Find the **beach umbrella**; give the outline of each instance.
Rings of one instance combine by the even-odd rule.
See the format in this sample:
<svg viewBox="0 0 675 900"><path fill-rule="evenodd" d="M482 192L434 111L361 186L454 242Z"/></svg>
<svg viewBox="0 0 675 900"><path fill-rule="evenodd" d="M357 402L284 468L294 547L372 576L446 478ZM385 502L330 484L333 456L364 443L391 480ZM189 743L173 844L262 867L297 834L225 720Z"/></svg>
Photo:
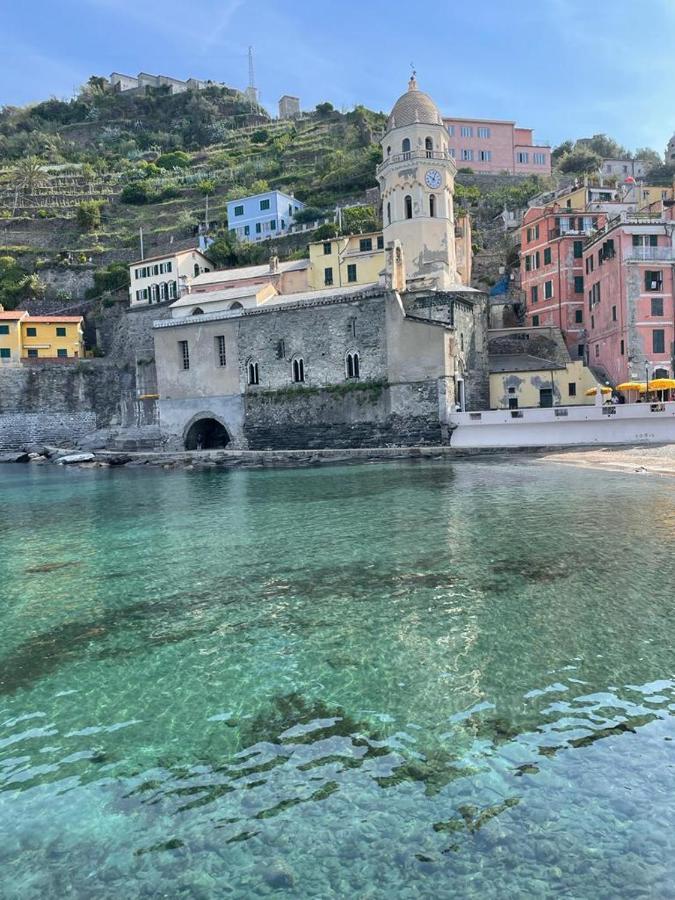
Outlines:
<svg viewBox="0 0 675 900"><path fill-rule="evenodd" d="M622 391L644 391L646 386L644 382L625 382L617 385L615 389Z"/></svg>
<svg viewBox="0 0 675 900"><path fill-rule="evenodd" d="M657 391L675 389L675 379L669 378L658 378L649 382L649 390L659 390ZM647 386L643 386L643 388Z"/></svg>
<svg viewBox="0 0 675 900"><path fill-rule="evenodd" d="M585 391L585 396L595 396L597 393L597 387L592 387ZM612 393L612 388L608 386L601 386L600 389L601 393L603 394Z"/></svg>

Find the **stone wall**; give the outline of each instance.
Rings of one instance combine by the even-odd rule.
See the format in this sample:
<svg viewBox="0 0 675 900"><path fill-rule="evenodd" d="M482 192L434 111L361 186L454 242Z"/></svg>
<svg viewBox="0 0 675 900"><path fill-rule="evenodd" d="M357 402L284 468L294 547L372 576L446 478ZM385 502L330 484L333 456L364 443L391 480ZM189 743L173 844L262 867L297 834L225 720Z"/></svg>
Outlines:
<svg viewBox="0 0 675 900"><path fill-rule="evenodd" d="M85 360L69 365L45 364L3 368L0 372L0 445L7 447L42 441L66 441L77 443L86 434L96 431L103 431L112 436L128 430L132 434L157 432L156 404L151 401L137 402L135 374L132 367L120 367L103 360Z"/></svg>
<svg viewBox="0 0 675 900"><path fill-rule="evenodd" d="M381 382L363 382L356 385L339 385L323 389L292 388L288 390L245 394L244 435L249 449L353 448L387 446L412 446L442 443L444 436L438 416L438 386L434 383L392 386ZM410 412L406 415L391 414L391 409L406 406L402 393L408 395Z"/></svg>

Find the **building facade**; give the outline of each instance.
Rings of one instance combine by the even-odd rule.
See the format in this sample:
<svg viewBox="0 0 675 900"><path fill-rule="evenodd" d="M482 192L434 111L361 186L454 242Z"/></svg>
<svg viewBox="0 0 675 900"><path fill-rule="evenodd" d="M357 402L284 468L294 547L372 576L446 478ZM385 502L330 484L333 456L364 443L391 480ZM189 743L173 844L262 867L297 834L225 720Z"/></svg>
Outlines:
<svg viewBox="0 0 675 900"><path fill-rule="evenodd" d="M620 179L631 177L635 179L643 179L647 173L647 164L642 160L636 159L604 158L597 174L602 177L614 177Z"/></svg>
<svg viewBox="0 0 675 900"><path fill-rule="evenodd" d="M129 291L130 303L131 307L144 306L176 300L188 287L192 280L203 274L211 271L213 267L209 260L197 248L135 261L129 265L130 282Z"/></svg>
<svg viewBox="0 0 675 900"><path fill-rule="evenodd" d="M384 239L382 232L338 237L324 241L310 242L309 247L309 288L317 290L334 286L339 287L351 285L377 284L385 264Z"/></svg>
<svg viewBox="0 0 675 900"><path fill-rule="evenodd" d="M288 119L296 117L300 115L300 101L298 97L288 95L284 95L278 100L279 119Z"/></svg>
<svg viewBox="0 0 675 900"><path fill-rule="evenodd" d="M148 88L167 87L171 94L183 93L188 90L200 90L212 83L189 77L186 81L163 75L153 75L141 72L136 77L115 72L110 75L109 83L113 91L120 92L135 90L144 90Z"/></svg>
<svg viewBox="0 0 675 900"><path fill-rule="evenodd" d="M84 357L83 328L83 318L79 316L32 316L25 310L4 311L0 306L0 364L5 365L18 364L36 359L61 361L78 359Z"/></svg>
<svg viewBox="0 0 675 900"><path fill-rule="evenodd" d="M294 221L295 214L304 208L304 204L291 195L278 191L270 191L228 202L227 209L228 227L238 240L255 242L268 239L286 233Z"/></svg>
<svg viewBox="0 0 675 900"><path fill-rule="evenodd" d="M606 217L601 213L590 213L556 205L544 208L531 207L525 213L521 230L521 287L524 295L526 327L555 326L561 330L572 358L584 359L586 340L584 267L583 253L586 238L605 223Z"/></svg>
<svg viewBox="0 0 675 900"><path fill-rule="evenodd" d="M535 174L547 176L551 174L551 146L535 144L532 129L518 127L513 121L443 117L448 134L450 152L459 168L470 168L477 172L497 174L503 173L528 175Z"/></svg>
<svg viewBox="0 0 675 900"><path fill-rule="evenodd" d="M358 246L357 254L384 253L382 275L372 284L333 285L285 297L256 298L250 305L157 320L154 327L160 423L167 446L277 448L377 446L448 442L450 417L456 408L481 409L488 405L487 297L459 283L456 263L453 194L455 165L448 151L446 130L436 104L411 81L408 91L395 103L383 141L386 156L377 173L386 214L381 250L376 239L372 250Z"/></svg>
<svg viewBox="0 0 675 900"><path fill-rule="evenodd" d="M625 213L594 234L586 243L583 254L585 286L585 323L587 330L588 364L601 370L612 384L649 378L673 376L675 296L675 222L673 218L673 207L654 214Z"/></svg>

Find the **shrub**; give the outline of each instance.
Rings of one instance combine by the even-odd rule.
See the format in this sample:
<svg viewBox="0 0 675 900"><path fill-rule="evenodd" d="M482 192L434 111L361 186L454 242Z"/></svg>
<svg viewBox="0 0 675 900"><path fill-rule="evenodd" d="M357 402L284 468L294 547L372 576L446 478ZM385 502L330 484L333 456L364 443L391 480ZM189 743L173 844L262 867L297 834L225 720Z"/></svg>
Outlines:
<svg viewBox="0 0 675 900"><path fill-rule="evenodd" d="M216 183L214 179L205 179L200 181L197 186L200 192L204 195L209 195L213 194L216 188Z"/></svg>
<svg viewBox="0 0 675 900"><path fill-rule="evenodd" d="M48 218L49 214L48 210L44 208L40 208L37 214L39 218L44 219Z"/></svg>
<svg viewBox="0 0 675 900"><path fill-rule="evenodd" d="M123 289L129 286L129 275L128 266L124 263L116 262L110 264L105 268L97 270L94 274L94 285L85 292L85 297L88 299L99 296L104 293Z"/></svg>
<svg viewBox="0 0 675 900"><path fill-rule="evenodd" d="M125 185L120 195L120 201L127 204L140 205L147 203L149 198L147 185L140 183L133 183Z"/></svg>
<svg viewBox="0 0 675 900"><path fill-rule="evenodd" d="M315 230L313 236L316 241L326 240L337 236L338 232L337 225L334 223L325 223Z"/></svg>
<svg viewBox="0 0 675 900"><path fill-rule="evenodd" d="M101 201L91 200L81 201L77 208L76 217L78 226L82 229L90 231L99 228L101 224L101 211L102 205Z"/></svg>
<svg viewBox="0 0 675 900"><path fill-rule="evenodd" d="M156 165L160 168L165 169L182 168L186 168L190 166L190 155L180 150L176 150L171 152L162 154L156 161Z"/></svg>

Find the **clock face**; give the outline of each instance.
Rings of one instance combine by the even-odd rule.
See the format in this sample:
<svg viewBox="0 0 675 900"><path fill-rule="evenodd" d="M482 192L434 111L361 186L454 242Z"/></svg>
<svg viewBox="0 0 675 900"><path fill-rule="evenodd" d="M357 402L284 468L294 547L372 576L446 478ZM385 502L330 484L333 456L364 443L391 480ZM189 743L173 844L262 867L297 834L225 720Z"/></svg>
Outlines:
<svg viewBox="0 0 675 900"><path fill-rule="evenodd" d="M428 170L425 176L425 182L429 188L436 189L440 187L442 182L442 178L440 172L434 169L430 169L432 170Z"/></svg>

